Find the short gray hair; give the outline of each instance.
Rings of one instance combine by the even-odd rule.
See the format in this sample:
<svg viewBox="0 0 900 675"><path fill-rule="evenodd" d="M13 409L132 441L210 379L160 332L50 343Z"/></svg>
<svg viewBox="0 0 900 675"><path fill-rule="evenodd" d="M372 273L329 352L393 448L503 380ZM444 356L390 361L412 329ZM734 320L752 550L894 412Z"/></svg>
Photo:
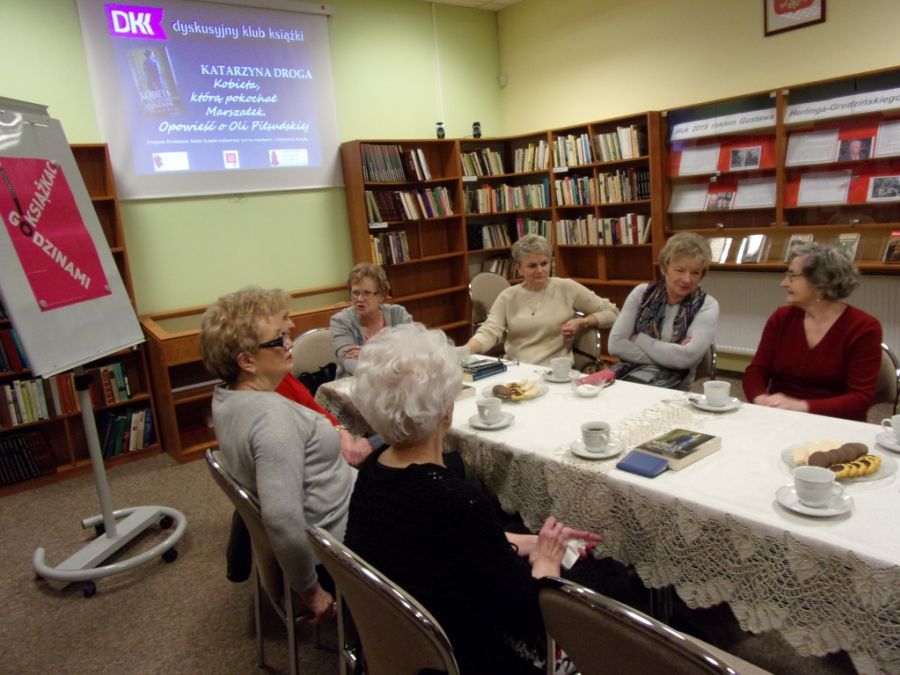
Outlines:
<svg viewBox="0 0 900 675"><path fill-rule="evenodd" d="M431 436L436 430L460 391L462 374L453 346L442 331L428 329L420 323L410 323L383 329L361 348L350 395L353 403L375 432L391 445L415 442Z"/></svg>
<svg viewBox="0 0 900 675"><path fill-rule="evenodd" d="M669 238L659 253L658 262L660 269L665 270L674 259L684 257L701 260L704 276L710 265L712 256L708 240L704 237L692 232L680 232Z"/></svg>
<svg viewBox="0 0 900 675"><path fill-rule="evenodd" d="M832 301L842 300L850 295L860 284L860 273L845 253L835 247L816 242L794 245L790 251L789 262L796 258L802 258L802 273L813 288L822 293L824 299Z"/></svg>
<svg viewBox="0 0 900 675"><path fill-rule="evenodd" d="M524 256L530 254L542 254L550 258L552 257L552 247L549 242L545 237L535 234L526 234L517 240L512 246L511 253L514 263L517 265L521 263Z"/></svg>

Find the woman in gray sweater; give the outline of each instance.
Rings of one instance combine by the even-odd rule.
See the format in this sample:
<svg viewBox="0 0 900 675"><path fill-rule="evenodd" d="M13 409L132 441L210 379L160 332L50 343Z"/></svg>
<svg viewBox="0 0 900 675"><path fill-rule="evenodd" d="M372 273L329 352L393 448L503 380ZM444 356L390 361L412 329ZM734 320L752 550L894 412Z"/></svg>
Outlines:
<svg viewBox="0 0 900 675"><path fill-rule="evenodd" d="M321 526L342 539L356 473L340 454L340 436L327 418L288 399L274 390L292 367L290 334L285 331L287 302L284 292L250 287L222 297L207 309L202 321L200 346L205 368L225 382L213 391L212 414L224 465L239 483L257 495L265 528L279 562L303 604L312 612L315 621L334 615L333 597L317 582L316 561L306 539L305 526Z"/></svg>

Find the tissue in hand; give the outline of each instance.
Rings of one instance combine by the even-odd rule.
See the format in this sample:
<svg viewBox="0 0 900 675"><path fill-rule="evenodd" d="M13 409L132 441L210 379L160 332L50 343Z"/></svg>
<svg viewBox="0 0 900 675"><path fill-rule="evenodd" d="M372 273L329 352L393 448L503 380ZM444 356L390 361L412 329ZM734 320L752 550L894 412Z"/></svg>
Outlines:
<svg viewBox="0 0 900 675"><path fill-rule="evenodd" d="M567 542L566 551L561 562L562 566L566 569L570 569L579 559L585 547L585 542L581 539L572 539Z"/></svg>

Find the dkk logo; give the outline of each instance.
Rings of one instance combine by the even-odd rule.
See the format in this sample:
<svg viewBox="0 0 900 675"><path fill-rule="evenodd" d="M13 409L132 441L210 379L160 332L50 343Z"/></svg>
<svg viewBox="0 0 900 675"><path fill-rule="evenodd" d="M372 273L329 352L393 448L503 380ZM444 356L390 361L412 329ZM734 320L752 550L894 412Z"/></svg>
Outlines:
<svg viewBox="0 0 900 675"><path fill-rule="evenodd" d="M113 36L120 37L163 40L167 38L162 26L163 8L110 4L106 4L105 9L109 32Z"/></svg>

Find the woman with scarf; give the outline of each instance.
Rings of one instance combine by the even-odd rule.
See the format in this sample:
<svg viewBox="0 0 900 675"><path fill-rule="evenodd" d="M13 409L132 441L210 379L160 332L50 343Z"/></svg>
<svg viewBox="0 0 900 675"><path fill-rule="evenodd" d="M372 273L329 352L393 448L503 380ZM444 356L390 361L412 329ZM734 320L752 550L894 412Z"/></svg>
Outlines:
<svg viewBox="0 0 900 675"><path fill-rule="evenodd" d="M630 293L610 333L609 348L611 353L621 359L614 367L618 379L678 389L687 389L693 381L696 368L714 341L719 312L718 302L699 287L710 265L711 251L705 238L693 233L678 233L669 239L661 250L658 260L663 279L650 284L640 284Z"/></svg>

